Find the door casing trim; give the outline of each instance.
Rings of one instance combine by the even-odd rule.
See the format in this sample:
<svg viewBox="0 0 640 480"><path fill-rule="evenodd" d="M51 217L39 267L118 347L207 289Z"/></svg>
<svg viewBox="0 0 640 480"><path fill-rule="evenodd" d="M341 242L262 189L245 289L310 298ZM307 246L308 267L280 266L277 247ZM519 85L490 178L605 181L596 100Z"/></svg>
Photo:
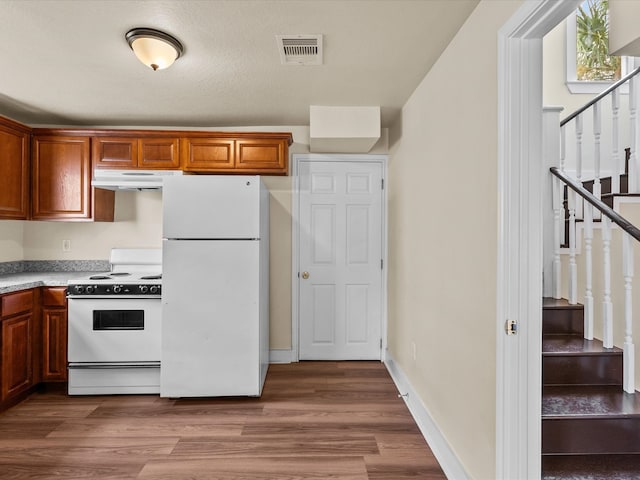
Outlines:
<svg viewBox="0 0 640 480"><path fill-rule="evenodd" d="M580 0L531 0L525 2L500 30L498 36L498 196L499 203L498 238L496 345L496 479L501 480L541 478L541 353L542 293L542 209L540 194L544 171L542 157L542 38L579 5ZM517 320L519 334L506 337L504 327L505 320Z"/></svg>

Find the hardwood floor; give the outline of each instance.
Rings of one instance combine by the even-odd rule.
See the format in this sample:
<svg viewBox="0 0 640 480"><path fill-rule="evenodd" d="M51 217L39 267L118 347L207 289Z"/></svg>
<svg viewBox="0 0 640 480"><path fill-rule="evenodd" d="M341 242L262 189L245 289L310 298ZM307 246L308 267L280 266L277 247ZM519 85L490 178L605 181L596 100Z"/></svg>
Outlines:
<svg viewBox="0 0 640 480"><path fill-rule="evenodd" d="M63 392L39 392L0 415L0 479L88 479L201 480L367 480L446 479L444 474L419 431L383 365L378 362L302 362L297 364L271 365L262 398L186 399L162 399L155 395L69 397Z"/></svg>

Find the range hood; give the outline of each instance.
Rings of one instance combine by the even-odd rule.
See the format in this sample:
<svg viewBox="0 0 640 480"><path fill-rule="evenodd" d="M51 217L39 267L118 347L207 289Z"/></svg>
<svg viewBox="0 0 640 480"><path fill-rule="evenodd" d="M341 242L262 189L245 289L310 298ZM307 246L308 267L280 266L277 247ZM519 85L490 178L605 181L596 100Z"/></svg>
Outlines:
<svg viewBox="0 0 640 480"><path fill-rule="evenodd" d="M95 169L92 182L93 187L111 190L133 190L137 191L146 190L158 190L162 188L164 178L183 174L182 170L123 170L101 169Z"/></svg>

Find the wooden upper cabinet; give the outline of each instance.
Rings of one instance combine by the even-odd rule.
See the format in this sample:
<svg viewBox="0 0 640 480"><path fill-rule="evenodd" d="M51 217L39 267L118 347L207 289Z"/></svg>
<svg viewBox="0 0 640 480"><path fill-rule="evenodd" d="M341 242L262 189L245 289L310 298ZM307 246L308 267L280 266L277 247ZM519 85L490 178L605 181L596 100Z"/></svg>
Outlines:
<svg viewBox="0 0 640 480"><path fill-rule="evenodd" d="M10 120L0 117L0 219L27 219L29 214L29 156L30 130L26 127Z"/></svg>
<svg viewBox="0 0 640 480"><path fill-rule="evenodd" d="M143 138L139 140L139 146L138 167L148 169L177 169L180 167L179 146L179 142L178 138Z"/></svg>
<svg viewBox="0 0 640 480"><path fill-rule="evenodd" d="M180 168L179 145L179 139L172 137L146 137L142 138L124 137L93 137L92 157L93 167L100 168L129 169L133 168L150 169L176 169Z"/></svg>
<svg viewBox="0 0 640 480"><path fill-rule="evenodd" d="M91 178L90 137L54 135L37 135L33 137L32 151L32 220L82 220L113 221L114 201L114 192L91 188Z"/></svg>
<svg viewBox="0 0 640 480"><path fill-rule="evenodd" d="M244 171L258 171L264 174L286 174L288 167L288 143L280 139L241 139L236 141L236 169Z"/></svg>
<svg viewBox="0 0 640 480"><path fill-rule="evenodd" d="M248 133L244 134L219 132L215 134L192 135L181 139L181 163L183 170L198 173L228 173L258 175L288 175L288 148L292 141L291 133Z"/></svg>
<svg viewBox="0 0 640 480"><path fill-rule="evenodd" d="M137 165L138 149L138 140L134 138L118 137L109 137L103 138L94 136L93 141L92 155L93 167L104 168L113 168L122 169L135 168Z"/></svg>
<svg viewBox="0 0 640 480"><path fill-rule="evenodd" d="M41 137L35 136L33 143L33 219L89 219L91 215L91 195L90 138L82 137Z"/></svg>
<svg viewBox="0 0 640 480"><path fill-rule="evenodd" d="M233 140L221 138L184 138L181 140L182 148L181 154L182 162L182 166L185 171L205 172L208 171L218 171L222 169L233 169L235 158L235 145Z"/></svg>

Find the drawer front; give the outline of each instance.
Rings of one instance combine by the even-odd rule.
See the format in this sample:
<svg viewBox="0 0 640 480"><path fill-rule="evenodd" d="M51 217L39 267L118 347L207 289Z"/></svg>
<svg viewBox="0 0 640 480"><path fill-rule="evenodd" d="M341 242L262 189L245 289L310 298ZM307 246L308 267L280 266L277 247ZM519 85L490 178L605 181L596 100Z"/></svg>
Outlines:
<svg viewBox="0 0 640 480"><path fill-rule="evenodd" d="M61 307L66 307L66 287L45 287L42 291L42 306Z"/></svg>
<svg viewBox="0 0 640 480"><path fill-rule="evenodd" d="M2 297L0 303L1 307L0 316L5 317L10 316L18 313L32 310L33 306L33 291L31 290L9 294Z"/></svg>

